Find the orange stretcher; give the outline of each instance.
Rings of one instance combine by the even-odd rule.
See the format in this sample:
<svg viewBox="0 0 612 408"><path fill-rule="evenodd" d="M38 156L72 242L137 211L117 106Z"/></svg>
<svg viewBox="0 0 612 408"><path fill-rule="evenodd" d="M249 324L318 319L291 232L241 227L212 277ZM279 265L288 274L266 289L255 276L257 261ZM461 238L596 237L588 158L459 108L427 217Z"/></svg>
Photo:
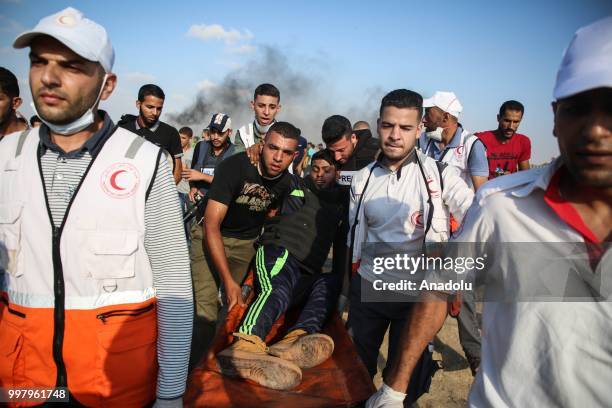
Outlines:
<svg viewBox="0 0 612 408"><path fill-rule="evenodd" d="M368 398L376 390L366 369L359 357L339 315L335 312L322 331L333 338L335 345L333 355L321 365L303 371L302 382L295 389L288 391L272 390L246 380L230 378L221 374L214 356L231 343L233 333L239 325L246 308L234 307L228 314L225 324L219 328L207 354L189 375L186 392L183 400L185 405L191 407L289 407L293 408L320 407L349 407L357 405ZM282 338L297 316L297 310L291 310L275 323L265 341L269 344ZM244 285L252 285L253 279L251 272ZM247 304L253 301L255 295L251 292L248 297Z"/></svg>

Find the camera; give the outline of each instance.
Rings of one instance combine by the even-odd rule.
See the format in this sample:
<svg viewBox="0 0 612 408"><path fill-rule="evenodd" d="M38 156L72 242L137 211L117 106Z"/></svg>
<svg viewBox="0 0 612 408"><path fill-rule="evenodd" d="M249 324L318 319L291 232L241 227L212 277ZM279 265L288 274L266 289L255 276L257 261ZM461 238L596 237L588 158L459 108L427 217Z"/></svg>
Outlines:
<svg viewBox="0 0 612 408"><path fill-rule="evenodd" d="M204 196L199 192L194 193L194 203L188 208L183 217L183 223L189 223L195 216L199 215L198 220L197 218L199 224L203 217L206 200Z"/></svg>

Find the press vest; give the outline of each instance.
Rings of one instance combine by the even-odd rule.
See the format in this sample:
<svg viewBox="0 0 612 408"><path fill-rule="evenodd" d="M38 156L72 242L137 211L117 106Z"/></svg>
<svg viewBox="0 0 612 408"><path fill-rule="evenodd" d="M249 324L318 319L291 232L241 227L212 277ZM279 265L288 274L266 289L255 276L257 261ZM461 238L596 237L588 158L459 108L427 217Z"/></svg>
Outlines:
<svg viewBox="0 0 612 408"><path fill-rule="evenodd" d="M474 143L479 140L476 136L463 129L462 130L458 143L454 146L446 146L438 161L457 167L460 171L461 177L466 183L470 187L473 189L473 185L468 163L469 159ZM426 137L424 132L419 139L419 146L421 146L422 152L428 156L433 157L433 144L435 141Z"/></svg>
<svg viewBox="0 0 612 408"><path fill-rule="evenodd" d="M159 148L125 129L117 128L88 167L70 201L62 225L52 227L38 155L39 143L38 129L23 137L15 134L0 145L0 250L3 273L0 312L0 356L0 386L14 388L67 386L72 396L85 406L143 406L155 400L157 373L156 341L157 337L156 304L151 265L144 246L145 226L144 211L147 192L153 180L161 153Z"/></svg>
<svg viewBox="0 0 612 408"><path fill-rule="evenodd" d="M204 174L214 176L214 172L217 165L222 161L231 156L235 153L235 145L230 143L220 156L213 156L210 142L206 141L199 142L198 158L197 162L192 163L192 168L197 170ZM205 182L195 182L194 185L199 189L204 192L210 188L210 184Z"/></svg>
<svg viewBox="0 0 612 408"><path fill-rule="evenodd" d="M296 258L309 270L313 272L319 272L328 256L340 219L340 206L334 203L327 203L321 199L307 188L303 186L302 191L304 195L304 204L296 211L290 214L272 217L266 221L260 241L263 245L274 244L286 248L290 254Z"/></svg>

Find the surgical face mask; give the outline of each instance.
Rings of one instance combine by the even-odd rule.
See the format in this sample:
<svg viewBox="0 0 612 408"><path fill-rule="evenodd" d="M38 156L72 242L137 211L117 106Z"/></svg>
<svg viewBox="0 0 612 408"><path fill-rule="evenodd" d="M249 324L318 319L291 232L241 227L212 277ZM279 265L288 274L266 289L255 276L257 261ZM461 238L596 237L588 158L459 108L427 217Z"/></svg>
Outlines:
<svg viewBox="0 0 612 408"><path fill-rule="evenodd" d="M432 131L426 132L425 133L426 137L427 137L438 142L442 140L443 127L439 127Z"/></svg>
<svg viewBox="0 0 612 408"><path fill-rule="evenodd" d="M254 126L259 134L262 135L266 134L269 129L275 122L276 121L272 121L269 125L265 126L262 126L257 123L257 120L254 121Z"/></svg>
<svg viewBox="0 0 612 408"><path fill-rule="evenodd" d="M51 123L45 120L37 111L34 102L31 102L31 106L35 114L40 118L42 122L48 126L53 133L64 135L71 135L81 131L94 123L95 119L93 109L97 105L99 101L107 79L109 74L105 74L102 84L97 97L92 106L80 117L69 123L60 125Z"/></svg>

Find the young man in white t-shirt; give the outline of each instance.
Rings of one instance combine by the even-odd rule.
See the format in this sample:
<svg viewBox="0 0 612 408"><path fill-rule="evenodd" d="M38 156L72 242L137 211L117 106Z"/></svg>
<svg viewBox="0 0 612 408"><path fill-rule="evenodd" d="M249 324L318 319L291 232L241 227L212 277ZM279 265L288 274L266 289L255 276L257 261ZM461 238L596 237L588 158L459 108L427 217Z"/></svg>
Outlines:
<svg viewBox="0 0 612 408"><path fill-rule="evenodd" d="M193 130L189 127L183 127L179 129L179 134L183 156L181 157L183 169L190 169L193 156L193 148L191 143L193 135ZM188 195L190 187L189 183L186 179L182 178L181 179L177 186L178 191L183 194Z"/></svg>

